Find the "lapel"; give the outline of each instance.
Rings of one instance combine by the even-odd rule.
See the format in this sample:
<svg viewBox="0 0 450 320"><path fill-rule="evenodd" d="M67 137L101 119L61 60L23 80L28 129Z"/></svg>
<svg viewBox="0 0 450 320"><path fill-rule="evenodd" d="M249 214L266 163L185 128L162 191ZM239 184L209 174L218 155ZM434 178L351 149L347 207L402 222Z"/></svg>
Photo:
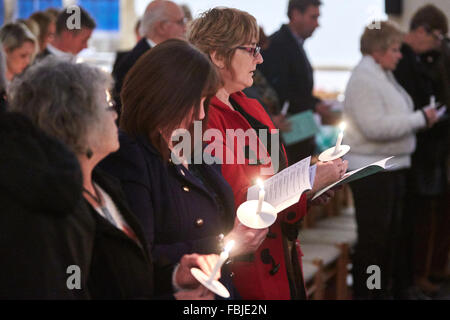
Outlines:
<svg viewBox="0 0 450 320"><path fill-rule="evenodd" d="M143 250L148 259L148 245L146 242L143 232L139 223L129 209L124 196L120 189L120 182L111 176L108 175L100 169L95 169L93 173L93 180L104 190L108 193L113 200L124 220L133 231L140 243L138 243L132 239L121 230L115 227L110 223L104 217L100 215L90 206L89 207L98 221L97 227L102 231L113 236L121 238L132 243L136 246Z"/></svg>
<svg viewBox="0 0 450 320"><path fill-rule="evenodd" d="M160 154L153 146L146 137L140 135L137 139L140 145L143 146L146 151L159 158L161 165L165 166L166 170L173 172L177 178L184 183L189 184L190 187L194 187L203 193L211 199L215 204L215 199L203 184L187 169L181 164L174 164L172 163L168 165L164 164ZM207 165L201 164L202 169L205 171L211 170Z"/></svg>

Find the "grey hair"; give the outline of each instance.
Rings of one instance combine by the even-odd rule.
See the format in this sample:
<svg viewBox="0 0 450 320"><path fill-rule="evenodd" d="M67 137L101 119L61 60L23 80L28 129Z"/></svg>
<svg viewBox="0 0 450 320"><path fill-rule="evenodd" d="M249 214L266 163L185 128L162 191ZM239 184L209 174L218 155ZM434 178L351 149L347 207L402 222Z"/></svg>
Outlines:
<svg viewBox="0 0 450 320"><path fill-rule="evenodd" d="M168 3L165 1L161 1L161 5L156 7L152 10L148 10L144 13L139 31L141 36L144 37L148 36L149 34L153 33L153 29L156 23L167 19L167 13ZM158 1L160 0L155 0Z"/></svg>
<svg viewBox="0 0 450 320"><path fill-rule="evenodd" d="M29 68L25 74L12 82L8 95L10 110L22 113L32 120L32 122L48 134L59 139L77 154L82 154L95 144L100 144L102 141L96 141L97 133L103 131L101 118L102 112L101 105L107 106L105 90L110 88L112 84L111 77L101 70L86 64L77 64L50 57Z"/></svg>
<svg viewBox="0 0 450 320"><path fill-rule="evenodd" d="M6 63L5 54L2 46L0 42L0 94L6 91L7 87L6 74Z"/></svg>

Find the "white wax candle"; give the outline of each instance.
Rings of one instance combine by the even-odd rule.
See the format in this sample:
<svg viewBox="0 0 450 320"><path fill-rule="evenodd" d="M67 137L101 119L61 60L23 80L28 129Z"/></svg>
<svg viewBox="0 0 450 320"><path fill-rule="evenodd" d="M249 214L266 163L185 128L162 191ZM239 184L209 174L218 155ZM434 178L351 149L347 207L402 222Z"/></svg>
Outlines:
<svg viewBox="0 0 450 320"><path fill-rule="evenodd" d="M434 95L430 97L430 106L434 108L436 108L436 99Z"/></svg>
<svg viewBox="0 0 450 320"><path fill-rule="evenodd" d="M341 123L340 126L341 131L339 135L338 136L337 142L335 147L334 154L338 154L340 152L340 148L343 140L344 135L344 131L346 127L346 125L345 123Z"/></svg>
<svg viewBox="0 0 450 320"><path fill-rule="evenodd" d="M209 282L213 281L217 273L222 267L225 262L228 258L229 257L229 253L233 247L235 243L234 239L225 246L224 251L220 254L219 259L215 266L214 267L208 280Z"/></svg>
<svg viewBox="0 0 450 320"><path fill-rule="evenodd" d="M256 213L259 214L261 213L263 204L265 197L265 193L264 186L263 182L259 179L258 181L258 185L260 186L259 196L258 205Z"/></svg>

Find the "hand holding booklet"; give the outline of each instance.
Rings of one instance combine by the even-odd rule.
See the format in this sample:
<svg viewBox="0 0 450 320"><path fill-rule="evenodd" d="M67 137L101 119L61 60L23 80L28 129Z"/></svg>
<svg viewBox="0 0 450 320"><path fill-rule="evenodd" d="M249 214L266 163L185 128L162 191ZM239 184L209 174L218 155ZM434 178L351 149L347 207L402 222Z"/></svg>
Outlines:
<svg viewBox="0 0 450 320"><path fill-rule="evenodd" d="M276 214L297 203L304 192L311 190L313 185L316 171L316 166L310 166L311 157L309 157L285 169L279 173L264 181L265 201L272 205L276 210ZM368 176L389 168L391 166L386 166L387 162L394 157L390 157L345 174L341 179L317 192L312 199L313 200L334 187L354 181ZM249 188L247 194L247 201L254 200L258 200L260 188L256 185Z"/></svg>
<svg viewBox="0 0 450 320"><path fill-rule="evenodd" d="M327 191L335 187L352 182L353 181L369 176L381 171L392 167L393 165L387 167L387 162L395 157L390 157L379 161L356 170L346 173L341 179L317 192L312 199L312 201Z"/></svg>

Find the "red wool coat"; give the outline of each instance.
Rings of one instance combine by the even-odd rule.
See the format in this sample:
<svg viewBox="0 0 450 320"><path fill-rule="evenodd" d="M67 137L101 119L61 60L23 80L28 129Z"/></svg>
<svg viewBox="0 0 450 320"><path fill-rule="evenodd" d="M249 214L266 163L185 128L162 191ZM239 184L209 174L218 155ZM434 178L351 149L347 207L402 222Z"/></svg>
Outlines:
<svg viewBox="0 0 450 320"><path fill-rule="evenodd" d="M281 231L281 221L292 224L298 222L306 213L306 196L302 196L299 202L295 205L278 214L278 218L274 225L270 227L270 236L265 239L260 247L255 253L253 259L241 260L237 259L233 263L234 283L243 299L264 300L286 300L294 298L291 294L291 290L288 278L287 264L292 264L286 253L288 252L287 243ZM211 101L209 110L208 129L216 129L220 131L221 139L214 133L215 141L210 141L209 150L213 155L223 160L222 169L223 176L232 187L235 198L236 210L246 199L247 189L255 184L256 179L260 177L264 180L270 177L273 173L263 176L261 169L270 169L270 156L258 137L254 138L259 142L258 150L254 150L249 143L252 139L247 139L245 143L261 161L253 165L248 158L243 164L238 164L238 160L242 161L244 157L244 148L235 141L234 146L230 145L231 134L227 134L227 130L234 129L241 129L245 131L251 128L250 124L239 112L231 110L227 105L221 102L216 96ZM257 100L248 98L241 91L231 95L232 99L244 109L247 113L272 130L276 129L267 113ZM261 256L261 252L268 250L275 264L280 264L279 271L272 275L270 271L274 268L272 264L263 264ZM295 280L291 278L291 284L304 291L304 284L299 279ZM302 256L298 240L295 243L300 269ZM226 161L232 160L232 164Z"/></svg>

